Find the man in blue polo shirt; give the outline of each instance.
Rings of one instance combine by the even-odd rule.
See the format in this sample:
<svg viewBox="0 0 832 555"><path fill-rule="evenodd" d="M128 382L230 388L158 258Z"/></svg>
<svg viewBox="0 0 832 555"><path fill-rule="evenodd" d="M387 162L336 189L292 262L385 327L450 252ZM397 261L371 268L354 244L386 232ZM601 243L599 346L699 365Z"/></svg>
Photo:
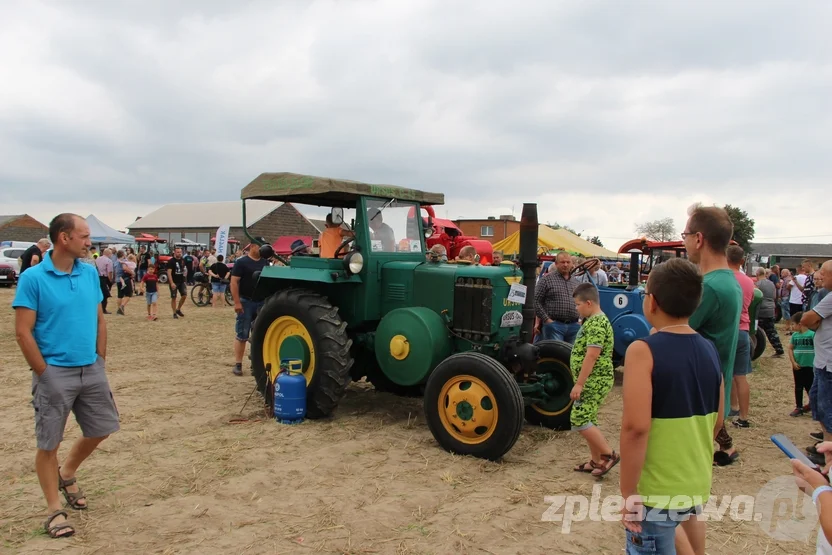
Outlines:
<svg viewBox="0 0 832 555"><path fill-rule="evenodd" d="M68 521L58 494L62 492L70 507L77 510L87 509L86 497L76 482L75 474L79 466L108 435L119 430L118 414L105 372L106 328L101 306L102 294L96 268L83 262L91 245L89 227L84 219L74 214L60 214L51 221L49 231L54 248L44 255L42 262L21 276L14 301L17 340L23 354L33 373L32 391L37 443L36 472L47 502L49 514L44 526L49 536L54 538L71 536L76 531ZM74 413L83 435L72 447L62 466L58 465L57 454L70 411Z"/></svg>

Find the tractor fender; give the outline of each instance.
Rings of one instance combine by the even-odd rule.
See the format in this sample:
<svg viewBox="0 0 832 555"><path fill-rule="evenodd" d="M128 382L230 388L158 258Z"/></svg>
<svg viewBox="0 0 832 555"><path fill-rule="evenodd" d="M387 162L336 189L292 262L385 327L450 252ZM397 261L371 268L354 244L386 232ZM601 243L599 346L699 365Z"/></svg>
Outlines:
<svg viewBox="0 0 832 555"><path fill-rule="evenodd" d="M374 348L376 359L384 375L393 383L403 386L410 386L423 383L438 364L452 354L452 344L449 332L443 318L434 311L425 307L408 307L393 310L384 315L375 333Z"/></svg>
<svg viewBox="0 0 832 555"><path fill-rule="evenodd" d="M348 275L344 270L337 271L332 269L316 268L300 268L288 266L271 266L264 269L256 278L256 283L254 299L262 300L277 291L291 287L309 287L313 284L340 285L354 285L363 283L359 274Z"/></svg>

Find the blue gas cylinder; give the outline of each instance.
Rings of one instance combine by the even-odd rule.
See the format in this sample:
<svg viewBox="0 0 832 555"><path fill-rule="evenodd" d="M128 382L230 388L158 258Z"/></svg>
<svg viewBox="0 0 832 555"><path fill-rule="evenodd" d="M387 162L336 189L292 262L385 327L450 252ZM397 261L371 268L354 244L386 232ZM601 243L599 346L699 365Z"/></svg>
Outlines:
<svg viewBox="0 0 832 555"><path fill-rule="evenodd" d="M280 371L274 383L274 417L277 422L285 424L299 424L304 420L306 412L307 382L302 373L302 361L297 359L282 359Z"/></svg>

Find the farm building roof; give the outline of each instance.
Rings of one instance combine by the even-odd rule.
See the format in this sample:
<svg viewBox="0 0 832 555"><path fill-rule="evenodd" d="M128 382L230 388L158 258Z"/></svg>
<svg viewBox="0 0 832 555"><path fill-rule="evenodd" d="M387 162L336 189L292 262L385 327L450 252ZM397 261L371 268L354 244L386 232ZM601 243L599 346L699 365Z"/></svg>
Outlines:
<svg viewBox="0 0 832 555"><path fill-rule="evenodd" d="M17 215L0 215L0 226L2 226L21 218L22 218L26 215L24 214L21 214Z"/></svg>
<svg viewBox="0 0 832 555"><path fill-rule="evenodd" d="M242 203L238 201L221 201L219 202L181 203L165 205L130 224L126 227L132 230L164 228L215 228L225 224L235 227L242 227ZM252 225L280 206L279 203L264 201L250 201L246 203L247 217L247 225Z"/></svg>

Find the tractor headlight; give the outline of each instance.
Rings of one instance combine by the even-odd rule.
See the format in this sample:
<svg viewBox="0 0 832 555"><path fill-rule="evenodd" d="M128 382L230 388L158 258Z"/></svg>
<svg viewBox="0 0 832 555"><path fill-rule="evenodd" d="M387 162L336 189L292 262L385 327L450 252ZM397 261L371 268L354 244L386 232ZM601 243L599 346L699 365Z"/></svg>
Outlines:
<svg viewBox="0 0 832 555"><path fill-rule="evenodd" d="M364 261L363 256L360 252L355 251L347 255L344 260L344 264L348 272L352 274L356 274L360 273L363 268Z"/></svg>

